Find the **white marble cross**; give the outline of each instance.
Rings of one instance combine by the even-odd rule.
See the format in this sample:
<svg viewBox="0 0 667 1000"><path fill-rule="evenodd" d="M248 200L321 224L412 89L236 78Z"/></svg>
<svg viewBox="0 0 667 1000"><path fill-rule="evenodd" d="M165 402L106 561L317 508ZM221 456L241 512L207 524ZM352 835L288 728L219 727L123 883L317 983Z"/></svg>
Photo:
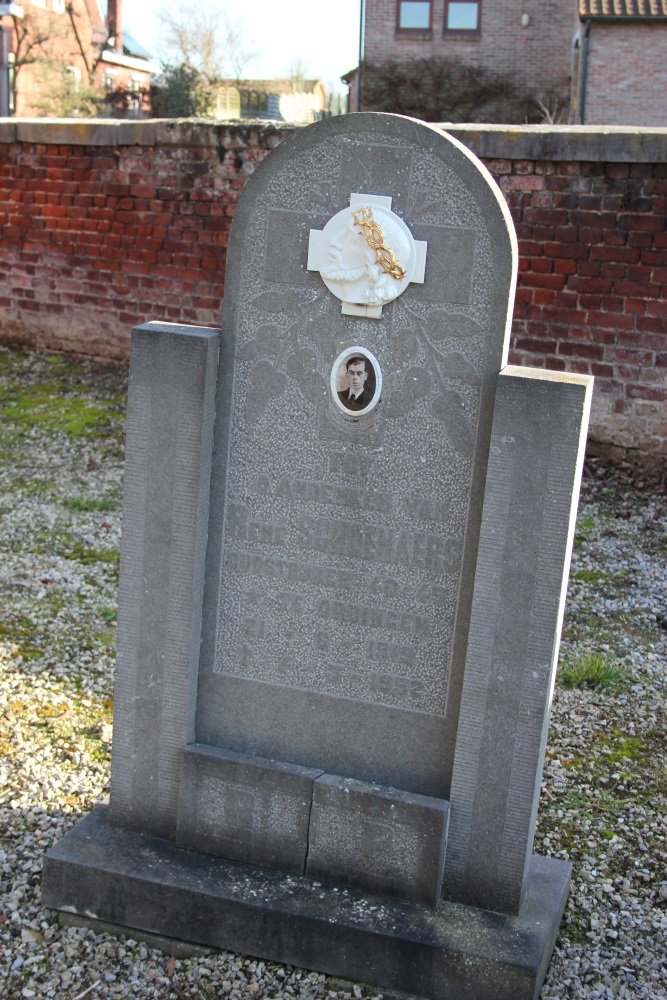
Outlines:
<svg viewBox="0 0 667 1000"><path fill-rule="evenodd" d="M342 314L381 319L383 305L397 298L411 282L424 283L427 243L415 240L403 220L391 211L391 197L353 193L350 197L350 207L334 215L322 230L310 230L307 270L319 271L324 282L331 292L342 301Z"/></svg>

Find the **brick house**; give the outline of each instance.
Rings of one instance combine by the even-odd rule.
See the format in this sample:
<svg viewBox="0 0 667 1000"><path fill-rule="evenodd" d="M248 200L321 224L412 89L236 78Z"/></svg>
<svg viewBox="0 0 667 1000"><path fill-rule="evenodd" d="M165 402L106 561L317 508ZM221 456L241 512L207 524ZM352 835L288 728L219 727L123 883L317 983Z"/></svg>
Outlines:
<svg viewBox="0 0 667 1000"><path fill-rule="evenodd" d="M549 102L558 93L566 107L569 98L573 45L578 26L575 0L365 0L362 68L392 60L403 62L424 58L453 57L473 67L480 67L511 75L518 89ZM358 95L359 68L342 78L350 84L350 110L364 110Z"/></svg>
<svg viewBox="0 0 667 1000"><path fill-rule="evenodd" d="M148 91L152 74L158 71L150 56L122 27L122 0L109 0L106 17L100 0L20 0L20 2L0 3L0 115L14 114L21 117L58 115L66 91L75 105L77 95L95 89L99 91L127 90L130 94L130 112L140 113L144 99L141 95Z"/></svg>
<svg viewBox="0 0 667 1000"><path fill-rule="evenodd" d="M579 15L582 26L575 43L576 60L573 76L573 121L587 124L632 125L638 127L667 126L667 0L579 0Z"/></svg>
<svg viewBox="0 0 667 1000"><path fill-rule="evenodd" d="M667 0L365 0L362 73L369 79L374 67L392 61L403 63L425 58L457 59L468 66L509 75L517 92L525 94L529 106L539 98L556 120L590 124L630 125L650 127L667 125ZM350 111L367 110L359 97L359 67L342 77L350 86ZM507 118L489 118L493 121L522 121L514 105Z"/></svg>

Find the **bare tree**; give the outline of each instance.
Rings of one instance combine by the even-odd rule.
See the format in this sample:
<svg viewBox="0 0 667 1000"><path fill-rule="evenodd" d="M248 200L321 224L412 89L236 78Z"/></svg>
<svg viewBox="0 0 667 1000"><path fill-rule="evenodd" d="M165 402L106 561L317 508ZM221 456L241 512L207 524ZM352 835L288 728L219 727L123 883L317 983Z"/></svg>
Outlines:
<svg viewBox="0 0 667 1000"><path fill-rule="evenodd" d="M72 2L67 4L66 9L73 31L80 54L88 74L88 84L90 88L94 88L96 70L101 61L104 50L109 38L109 30L107 25L106 34L106 39L102 44L98 44L95 50L91 60L87 54L85 47L82 42L82 33L85 29L77 23L77 18Z"/></svg>
<svg viewBox="0 0 667 1000"><path fill-rule="evenodd" d="M19 77L21 72L24 67L43 61L48 51L49 45L49 39L53 38L54 25L51 18L37 17L28 11L22 18L12 15L14 31L14 56L13 71L11 79L13 108L16 108Z"/></svg>
<svg viewBox="0 0 667 1000"><path fill-rule="evenodd" d="M248 40L248 31L246 26L237 20L230 20L226 17L225 24L226 60L234 79L239 80L243 75L245 69L254 62L261 53L261 50L253 46L252 42Z"/></svg>
<svg viewBox="0 0 667 1000"><path fill-rule="evenodd" d="M311 72L309 64L300 56L296 56L290 63L288 69L288 74L292 87L295 92L303 90L304 81L308 78L308 74Z"/></svg>
<svg viewBox="0 0 667 1000"><path fill-rule="evenodd" d="M63 19L46 9L28 9L22 18L12 16L15 42L12 80L13 106L16 107L19 83L22 71L27 66L33 66L38 89L34 107L41 114L71 115L76 114L90 115L96 113L103 102L103 94L95 85L95 74L104 47L101 43L96 50L87 53L82 41L84 26L79 23L71 3L65 7L73 33L74 42ZM77 68L72 65L79 57L83 63L88 79L81 83Z"/></svg>
<svg viewBox="0 0 667 1000"><path fill-rule="evenodd" d="M191 2L177 7L163 7L159 13L162 26L160 50L162 61L167 65L184 65L198 72L210 83L230 75L239 79L245 68L259 53L248 41L248 30L242 23L231 19L228 14L205 4Z"/></svg>

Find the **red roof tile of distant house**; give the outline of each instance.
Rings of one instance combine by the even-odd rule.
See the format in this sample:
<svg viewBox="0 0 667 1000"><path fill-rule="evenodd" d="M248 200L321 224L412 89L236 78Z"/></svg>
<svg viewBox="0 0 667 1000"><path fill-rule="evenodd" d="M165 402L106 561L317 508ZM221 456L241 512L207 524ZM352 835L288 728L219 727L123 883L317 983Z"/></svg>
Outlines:
<svg viewBox="0 0 667 1000"><path fill-rule="evenodd" d="M640 20L653 21L667 19L667 0L579 0L579 13L580 19Z"/></svg>

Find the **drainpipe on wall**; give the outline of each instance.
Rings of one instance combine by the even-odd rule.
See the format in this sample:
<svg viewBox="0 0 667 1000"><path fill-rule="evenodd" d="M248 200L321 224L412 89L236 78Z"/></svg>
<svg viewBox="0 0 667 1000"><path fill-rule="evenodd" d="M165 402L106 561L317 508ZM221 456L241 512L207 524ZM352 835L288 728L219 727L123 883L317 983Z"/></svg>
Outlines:
<svg viewBox="0 0 667 1000"><path fill-rule="evenodd" d="M580 100L580 112L581 124L585 124L585 115L586 93L589 46L589 39L591 27L591 19L586 19L585 24L585 30L582 49L581 83Z"/></svg>
<svg viewBox="0 0 667 1000"><path fill-rule="evenodd" d="M363 56L364 24L365 0L360 0L359 46L357 85L357 104L356 111L361 112L362 88L363 64Z"/></svg>
<svg viewBox="0 0 667 1000"><path fill-rule="evenodd" d="M7 36L4 28L0 24L0 117L8 117L10 113L9 102L9 68L8 55Z"/></svg>

